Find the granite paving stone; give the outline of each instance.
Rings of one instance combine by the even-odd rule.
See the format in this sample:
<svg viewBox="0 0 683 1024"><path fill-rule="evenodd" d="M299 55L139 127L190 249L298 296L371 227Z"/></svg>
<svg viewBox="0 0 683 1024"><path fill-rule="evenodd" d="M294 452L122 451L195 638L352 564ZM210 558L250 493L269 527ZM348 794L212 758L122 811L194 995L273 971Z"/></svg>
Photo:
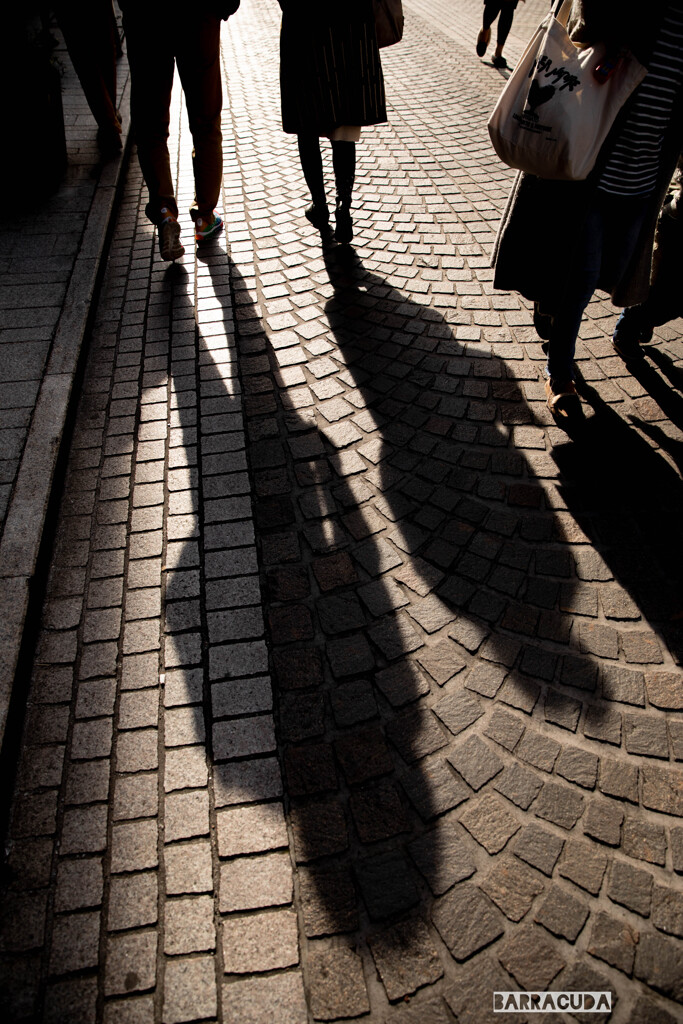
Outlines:
<svg viewBox="0 0 683 1024"><path fill-rule="evenodd" d="M232 915L223 920L222 937L224 969L227 974L252 974L297 965L299 958L296 917L292 910L283 909L263 912L252 915Z"/></svg>
<svg viewBox="0 0 683 1024"><path fill-rule="evenodd" d="M108 927L112 932L149 924L154 924L157 920L157 875L153 872L148 871L137 874L116 876L112 877L107 920Z"/></svg>
<svg viewBox="0 0 683 1024"><path fill-rule="evenodd" d="M311 954L310 975L311 1008L316 1019L327 1020L355 1017L368 1012L370 1008L360 957L350 948L341 948L316 951Z"/></svg>
<svg viewBox="0 0 683 1024"><path fill-rule="evenodd" d="M264 856L235 858L221 864L220 893L219 907L222 912L229 912L283 905L291 902L293 885L291 866L287 853L275 853Z"/></svg>
<svg viewBox="0 0 683 1024"><path fill-rule="evenodd" d="M226 1024L266 1024L277 1017L281 1024L305 1024L308 1013L301 975L297 970L252 978L226 980L223 985L223 1017Z"/></svg>
<svg viewBox="0 0 683 1024"><path fill-rule="evenodd" d="M550 943L542 930L532 925L527 925L517 930L515 936L503 941L498 947L497 953L500 963L524 990L546 991L554 978L565 965L565 961L559 949Z"/></svg>
<svg viewBox="0 0 683 1024"><path fill-rule="evenodd" d="M599 912L594 919L588 947L588 952L595 957L628 974L632 973L639 933L633 929L625 922L617 919L604 912Z"/></svg>
<svg viewBox="0 0 683 1024"><path fill-rule="evenodd" d="M468 959L471 955L492 942L504 932L503 918L484 894L469 882L461 882L435 904L432 914L434 924L456 960L461 961Z"/></svg>
<svg viewBox="0 0 683 1024"><path fill-rule="evenodd" d="M530 824L522 828L515 841L512 848L514 853L522 860L541 871L550 877L564 845L563 840L549 831L535 824Z"/></svg>
<svg viewBox="0 0 683 1024"><path fill-rule="evenodd" d="M442 976L443 970L436 948L431 939L427 926L422 922L408 920L392 929L373 933L367 938L375 964L389 999L394 1000L406 997L425 985L432 983Z"/></svg>
<svg viewBox="0 0 683 1024"><path fill-rule="evenodd" d="M169 960L165 968L165 978L164 999L162 1021L166 1024L176 1024L201 1018L215 1018L217 1006L217 986L213 958L207 956L195 958L179 958Z"/></svg>
<svg viewBox="0 0 683 1024"><path fill-rule="evenodd" d="M117 776L114 783L114 793L112 814L113 820L120 820L156 816L158 811L158 776L156 772Z"/></svg>
<svg viewBox="0 0 683 1024"><path fill-rule="evenodd" d="M183 898L168 900L164 907L164 951L169 955L208 951L214 949L216 944L216 936L214 922L214 907L212 898L207 895L194 898Z"/></svg>
<svg viewBox="0 0 683 1024"><path fill-rule="evenodd" d="M156 972L157 937L155 930L144 930L121 934L109 935L107 942L107 963L104 983L106 996L123 994L131 992L148 990L154 987Z"/></svg>
<svg viewBox="0 0 683 1024"><path fill-rule="evenodd" d="M584 926L589 913L589 907L584 901L568 891L556 886L550 893L546 895L535 911L534 919L555 935L566 939L570 942L574 942Z"/></svg>

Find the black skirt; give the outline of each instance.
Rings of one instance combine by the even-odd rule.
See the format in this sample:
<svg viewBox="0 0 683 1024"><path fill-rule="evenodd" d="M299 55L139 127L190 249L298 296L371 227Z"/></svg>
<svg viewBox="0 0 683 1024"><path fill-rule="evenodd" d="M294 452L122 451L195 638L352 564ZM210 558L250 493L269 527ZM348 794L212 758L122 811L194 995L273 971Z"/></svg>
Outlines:
<svg viewBox="0 0 683 1024"><path fill-rule="evenodd" d="M341 125L371 125L386 121L385 95L379 51L376 40L372 0L288 0L283 0L280 78L283 128L286 133L328 135Z"/></svg>

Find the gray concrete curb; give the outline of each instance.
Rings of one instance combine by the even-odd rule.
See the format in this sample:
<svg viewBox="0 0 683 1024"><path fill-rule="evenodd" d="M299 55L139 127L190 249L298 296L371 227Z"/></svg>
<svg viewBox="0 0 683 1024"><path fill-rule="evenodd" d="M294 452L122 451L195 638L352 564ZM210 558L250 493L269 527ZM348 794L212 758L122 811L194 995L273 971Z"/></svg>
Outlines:
<svg viewBox="0 0 683 1024"><path fill-rule="evenodd" d="M130 128L128 109L130 84L128 79L120 103L123 116L123 148L120 155L103 166L88 215L80 247L56 329L35 407L0 545L0 749L3 744L9 709L17 674L18 660L26 629L31 584L38 568L38 557L51 495L55 484L55 474L73 393L73 387L111 220L129 152Z"/></svg>

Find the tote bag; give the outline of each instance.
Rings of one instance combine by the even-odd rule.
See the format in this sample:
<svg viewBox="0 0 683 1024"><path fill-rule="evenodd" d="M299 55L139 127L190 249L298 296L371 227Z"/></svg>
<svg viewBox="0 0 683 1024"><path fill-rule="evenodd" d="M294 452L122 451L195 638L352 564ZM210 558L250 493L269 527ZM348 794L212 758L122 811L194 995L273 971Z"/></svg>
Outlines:
<svg viewBox="0 0 683 1024"><path fill-rule="evenodd" d="M546 179L563 180L582 180L588 176L619 111L648 71L630 53L622 56L610 77L604 82L597 81L592 72L606 56L603 44L580 49L573 44L566 30L572 0L565 0L556 16L551 12L542 21L502 92L488 122L489 132L494 149L502 161L511 167Z"/></svg>
<svg viewBox="0 0 683 1024"><path fill-rule="evenodd" d="M400 42L403 36L404 18L402 7L402 0L374 0L374 10L376 33L378 47L382 48Z"/></svg>

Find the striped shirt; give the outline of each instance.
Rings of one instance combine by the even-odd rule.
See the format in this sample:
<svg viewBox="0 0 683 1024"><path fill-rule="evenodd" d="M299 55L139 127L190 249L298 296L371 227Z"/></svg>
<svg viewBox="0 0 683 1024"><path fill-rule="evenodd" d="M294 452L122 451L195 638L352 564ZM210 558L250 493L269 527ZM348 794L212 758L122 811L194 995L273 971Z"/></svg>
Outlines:
<svg viewBox="0 0 683 1024"><path fill-rule="evenodd" d="M683 85L683 0L672 0L669 4L654 46L646 77L633 93L622 129L615 141L598 183L598 188L603 191L623 196L646 196L654 192L664 137L671 120L674 107Z"/></svg>

